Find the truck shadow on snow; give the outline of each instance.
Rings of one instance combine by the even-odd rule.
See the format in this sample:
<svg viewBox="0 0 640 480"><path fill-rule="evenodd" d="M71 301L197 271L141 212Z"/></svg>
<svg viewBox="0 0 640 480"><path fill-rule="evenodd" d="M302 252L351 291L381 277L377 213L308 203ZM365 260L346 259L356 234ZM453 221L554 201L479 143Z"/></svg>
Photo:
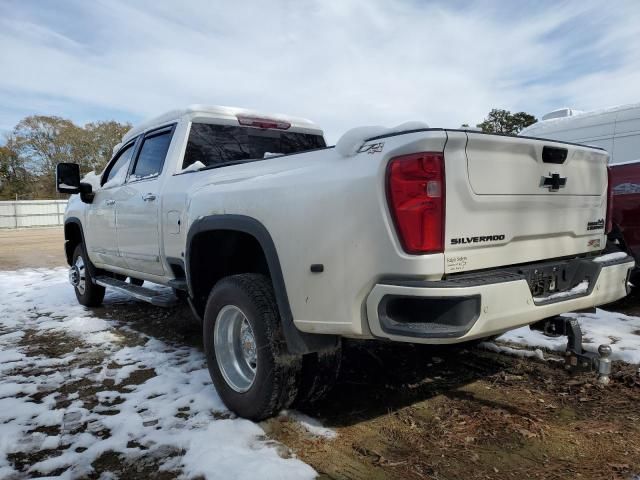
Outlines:
<svg viewBox="0 0 640 480"><path fill-rule="evenodd" d="M637 427L629 419L638 419L638 389L617 380L605 389L598 387L592 373L569 375L559 362L512 357L472 347L443 347L369 341L344 340L343 344L342 367L336 386L326 398L306 407L292 407L320 421L322 425L339 433L327 441L285 414L261 423L269 439L279 442L328 478L511 478L525 475L544 464L546 477L565 478L568 471L580 471L585 478L601 478L603 457L608 469L628 476L613 475L606 478L629 478L638 468L637 458L630 458L627 452L637 452ZM103 307L91 310L96 316L115 321L117 329L129 329L177 347L192 347L194 356L202 352L202 332L186 306L163 310L140 302L110 297ZM579 445L565 440L578 431L589 436ZM636 373L632 365L616 364L613 372ZM630 308L639 308L636 300ZM575 448L582 454L575 458Z"/></svg>
<svg viewBox="0 0 640 480"><path fill-rule="evenodd" d="M472 346L435 346L372 341L343 340L342 367L335 387L325 398L312 405L303 407L293 406L304 413L321 419L326 426L338 428L352 425L395 412L403 408L437 397L460 400L466 395L465 386L481 380L492 382L492 378L521 374L523 365L527 365L528 375L540 376L539 381L545 381L545 375L539 368L554 371L560 382L571 379L556 362L544 362L544 367L535 360L514 358L482 350ZM190 346L202 352L202 333L200 325L194 320L187 306L164 309L131 300L124 302L106 302L104 306L95 310L97 316L116 319L124 325L157 340L182 346ZM480 406L502 409L516 415L526 415L527 412L510 403L476 399L471 399ZM638 308L638 301L631 304Z"/></svg>
<svg viewBox="0 0 640 480"><path fill-rule="evenodd" d="M301 409L304 413L323 418L329 425L340 426L379 416L437 395L454 395L461 386L498 373L512 360L470 348L455 346L444 347L372 341L344 340L341 372L335 387L326 397L315 404ZM94 310L99 317L116 319L124 325L158 340L169 343L192 347L202 351L202 333L200 325L194 320L188 307L183 305L169 309L154 307L142 302L128 300L121 302L105 302L104 306Z"/></svg>

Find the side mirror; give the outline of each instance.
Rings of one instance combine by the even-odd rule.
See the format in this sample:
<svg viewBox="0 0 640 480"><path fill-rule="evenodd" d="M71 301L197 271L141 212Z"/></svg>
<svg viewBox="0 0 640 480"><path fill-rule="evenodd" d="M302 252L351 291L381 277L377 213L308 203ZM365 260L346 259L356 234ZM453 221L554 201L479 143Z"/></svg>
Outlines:
<svg viewBox="0 0 640 480"><path fill-rule="evenodd" d="M56 189L59 193L74 194L80 193L80 169L78 164L72 163L59 163L56 167Z"/></svg>
<svg viewBox="0 0 640 480"><path fill-rule="evenodd" d="M92 203L95 197L95 193L92 190L92 185L88 183L81 182L80 185L80 189L79 187L81 201L85 203Z"/></svg>
<svg viewBox="0 0 640 480"><path fill-rule="evenodd" d="M59 193L74 194L79 194L82 201L86 203L92 203L96 193L93 193L91 184L87 183L81 182L80 177L80 169L78 164L72 163L59 163L56 167L56 189Z"/></svg>

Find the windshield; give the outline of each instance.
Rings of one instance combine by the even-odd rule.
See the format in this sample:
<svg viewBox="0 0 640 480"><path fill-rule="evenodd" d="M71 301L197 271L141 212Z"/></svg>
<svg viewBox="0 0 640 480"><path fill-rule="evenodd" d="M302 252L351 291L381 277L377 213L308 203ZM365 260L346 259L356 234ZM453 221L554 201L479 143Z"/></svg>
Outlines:
<svg viewBox="0 0 640 480"><path fill-rule="evenodd" d="M204 166L208 167L250 159L261 159L276 155L296 153L319 148L327 146L322 135L318 135L249 127L217 125L201 123L193 123L191 129L182 167L184 169L197 162L201 162Z"/></svg>

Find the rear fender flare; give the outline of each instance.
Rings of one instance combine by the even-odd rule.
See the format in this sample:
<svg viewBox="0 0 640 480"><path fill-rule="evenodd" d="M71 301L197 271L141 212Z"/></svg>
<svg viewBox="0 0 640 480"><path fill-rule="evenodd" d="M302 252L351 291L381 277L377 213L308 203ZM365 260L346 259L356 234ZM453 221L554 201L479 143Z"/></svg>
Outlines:
<svg viewBox="0 0 640 480"><path fill-rule="evenodd" d="M187 236L185 259L185 271L188 289L190 298L194 296L191 271L191 246L196 236L201 233L219 230L236 231L248 234L254 237L261 247L265 255L282 323L283 330L289 351L295 354L303 354L336 348L339 340L337 336L331 335L310 334L299 330L293 322L293 316L287 294L286 288L279 258L274 242L266 227L259 221L252 217L232 214L214 215L199 218L190 226Z"/></svg>

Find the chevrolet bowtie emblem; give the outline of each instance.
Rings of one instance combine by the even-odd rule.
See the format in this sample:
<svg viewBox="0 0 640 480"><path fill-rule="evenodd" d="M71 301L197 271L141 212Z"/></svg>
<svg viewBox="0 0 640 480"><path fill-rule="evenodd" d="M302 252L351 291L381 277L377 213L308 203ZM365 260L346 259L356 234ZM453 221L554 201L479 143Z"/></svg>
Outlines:
<svg viewBox="0 0 640 480"><path fill-rule="evenodd" d="M540 186L543 188L547 188L551 191L557 191L561 188L565 188L567 181L567 177L561 177L558 173L554 173L549 176L542 177L541 184Z"/></svg>

